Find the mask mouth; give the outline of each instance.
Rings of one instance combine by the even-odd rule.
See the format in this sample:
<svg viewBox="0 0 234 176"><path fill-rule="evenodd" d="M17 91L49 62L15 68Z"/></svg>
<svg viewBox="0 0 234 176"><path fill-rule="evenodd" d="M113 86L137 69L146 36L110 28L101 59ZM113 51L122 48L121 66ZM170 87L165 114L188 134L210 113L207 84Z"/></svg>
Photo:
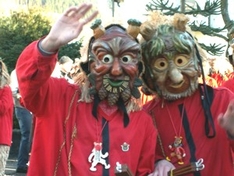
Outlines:
<svg viewBox="0 0 234 176"><path fill-rule="evenodd" d="M123 83L125 81L120 80L108 79L107 80L108 82L111 86L116 87L120 87Z"/></svg>
<svg viewBox="0 0 234 176"><path fill-rule="evenodd" d="M184 83L186 81L183 80L178 83L173 83L169 85L171 87L176 89L181 87Z"/></svg>

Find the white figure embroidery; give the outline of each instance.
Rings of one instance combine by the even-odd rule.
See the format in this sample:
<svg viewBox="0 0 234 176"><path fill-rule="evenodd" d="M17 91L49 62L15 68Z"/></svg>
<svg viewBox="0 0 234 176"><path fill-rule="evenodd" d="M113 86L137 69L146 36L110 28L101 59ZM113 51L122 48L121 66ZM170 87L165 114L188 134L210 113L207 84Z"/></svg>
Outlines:
<svg viewBox="0 0 234 176"><path fill-rule="evenodd" d="M119 173L123 172L122 171L122 165L118 162L116 162L116 171Z"/></svg>
<svg viewBox="0 0 234 176"><path fill-rule="evenodd" d="M92 149L92 153L89 155L88 160L91 164L92 163L91 167L90 168L91 171L95 171L97 170L95 166L99 163L105 166L105 169L109 169L110 168L110 164L107 164L105 159L102 159L108 157L108 152L107 152L104 154L102 154L102 143L100 143L94 142L94 148Z"/></svg>

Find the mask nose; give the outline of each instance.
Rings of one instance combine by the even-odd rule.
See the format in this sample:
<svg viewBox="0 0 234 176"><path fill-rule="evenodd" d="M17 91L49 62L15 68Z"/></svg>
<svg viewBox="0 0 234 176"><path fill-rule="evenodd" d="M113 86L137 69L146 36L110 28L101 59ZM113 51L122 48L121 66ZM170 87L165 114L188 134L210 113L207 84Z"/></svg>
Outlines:
<svg viewBox="0 0 234 176"><path fill-rule="evenodd" d="M174 68L169 72L169 76L171 80L175 83L179 83L183 80L183 76L179 70L175 68Z"/></svg>
<svg viewBox="0 0 234 176"><path fill-rule="evenodd" d="M119 62L119 59L117 58L115 58L113 64L113 65L111 69L111 73L113 76L117 76L121 75L123 71L122 70L121 66Z"/></svg>

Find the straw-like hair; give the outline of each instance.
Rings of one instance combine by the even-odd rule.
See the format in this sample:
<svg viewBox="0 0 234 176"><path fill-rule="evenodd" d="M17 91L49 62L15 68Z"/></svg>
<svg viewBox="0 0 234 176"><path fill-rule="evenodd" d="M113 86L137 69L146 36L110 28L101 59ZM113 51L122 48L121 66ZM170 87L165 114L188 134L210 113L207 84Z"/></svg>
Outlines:
<svg viewBox="0 0 234 176"><path fill-rule="evenodd" d="M145 40L149 40L153 37L157 30L157 29L160 25L164 25L169 24L167 25L174 26L176 30L183 31L183 32L187 30L187 23L189 20L189 18L184 14L177 13L172 16L167 16L162 13L163 12L157 11L153 11L148 15L148 19L140 26L140 32L142 36Z"/></svg>

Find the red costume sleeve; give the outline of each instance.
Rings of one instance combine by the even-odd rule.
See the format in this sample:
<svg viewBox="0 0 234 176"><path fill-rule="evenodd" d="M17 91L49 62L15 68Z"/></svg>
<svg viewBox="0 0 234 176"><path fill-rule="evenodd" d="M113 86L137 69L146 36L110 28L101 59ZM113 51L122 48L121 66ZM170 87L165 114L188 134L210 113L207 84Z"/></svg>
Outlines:
<svg viewBox="0 0 234 176"><path fill-rule="evenodd" d="M11 109L13 105L13 99L11 90L9 86L5 86L1 89L0 90L0 118L10 110L8 109Z"/></svg>
<svg viewBox="0 0 234 176"><path fill-rule="evenodd" d="M0 90L0 143L3 145L11 146L12 140L12 135L13 117L13 100L11 88L9 86L5 86L1 89Z"/></svg>
<svg viewBox="0 0 234 176"><path fill-rule="evenodd" d="M49 56L43 56L37 48L38 41L35 41L25 48L21 54L17 62L16 69L17 76L19 83L19 90L21 94L22 98L22 102L26 108L33 112L37 116L41 113L46 112L45 108L49 107L53 104L57 103L53 102L47 100L50 99L50 96L56 96L49 89L45 88L41 89L41 87L49 87L49 84L53 84L51 80L50 82L47 80L51 79L51 74L55 66L57 58L56 54ZM56 79L54 83L56 85Z"/></svg>

